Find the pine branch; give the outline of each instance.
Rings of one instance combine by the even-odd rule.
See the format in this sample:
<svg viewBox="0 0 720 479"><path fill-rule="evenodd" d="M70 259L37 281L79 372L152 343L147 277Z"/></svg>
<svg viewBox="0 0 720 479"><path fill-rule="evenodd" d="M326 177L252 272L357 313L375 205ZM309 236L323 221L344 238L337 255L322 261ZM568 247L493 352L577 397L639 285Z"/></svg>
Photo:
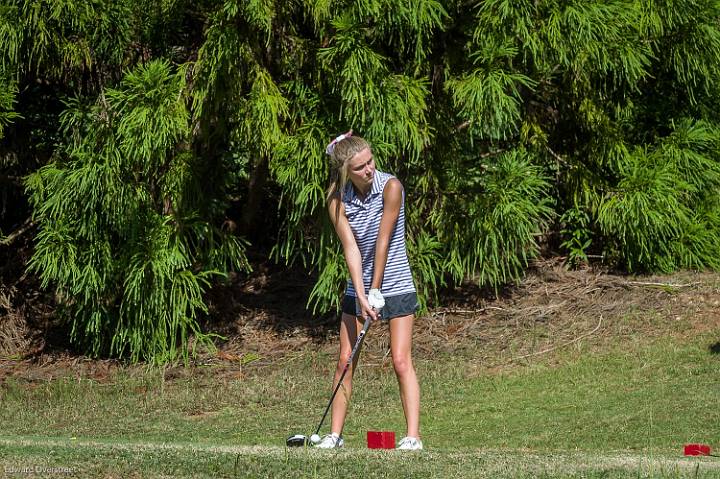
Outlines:
<svg viewBox="0 0 720 479"><path fill-rule="evenodd" d="M0 240L0 246L8 246L21 237L28 231L37 224L29 218L20 226L20 227L5 237Z"/></svg>
<svg viewBox="0 0 720 479"><path fill-rule="evenodd" d="M21 187L23 186L23 178L19 176L9 175L0 175L0 182L3 182L12 184Z"/></svg>
<svg viewBox="0 0 720 479"><path fill-rule="evenodd" d="M545 145L546 150L560 163L566 166L570 166L566 159L565 159L554 151L549 145Z"/></svg>
<svg viewBox="0 0 720 479"><path fill-rule="evenodd" d="M699 282L695 282L684 284L669 283L655 282L640 282L630 281L626 284L642 286L650 286L667 287L674 288L689 287L697 285L703 283Z"/></svg>

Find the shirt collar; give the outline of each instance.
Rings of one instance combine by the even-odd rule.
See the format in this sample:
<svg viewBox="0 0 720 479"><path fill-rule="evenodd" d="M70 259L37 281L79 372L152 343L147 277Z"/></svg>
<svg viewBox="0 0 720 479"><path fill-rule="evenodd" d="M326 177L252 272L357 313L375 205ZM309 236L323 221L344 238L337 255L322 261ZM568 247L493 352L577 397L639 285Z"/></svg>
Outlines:
<svg viewBox="0 0 720 479"><path fill-rule="evenodd" d="M371 189L368 195L368 196L373 195L381 194L382 193L382 189L381 184L382 181L380 177L382 173L380 171L376 170L374 175L373 182Z"/></svg>
<svg viewBox="0 0 720 479"><path fill-rule="evenodd" d="M348 202L357 204L361 204L365 201L367 201L370 197L378 194L382 194L382 187L381 185L382 181L380 177L382 173L380 171L376 170L373 178L373 182L370 190L364 200L362 200L358 197L351 181L348 181L346 185L344 195Z"/></svg>

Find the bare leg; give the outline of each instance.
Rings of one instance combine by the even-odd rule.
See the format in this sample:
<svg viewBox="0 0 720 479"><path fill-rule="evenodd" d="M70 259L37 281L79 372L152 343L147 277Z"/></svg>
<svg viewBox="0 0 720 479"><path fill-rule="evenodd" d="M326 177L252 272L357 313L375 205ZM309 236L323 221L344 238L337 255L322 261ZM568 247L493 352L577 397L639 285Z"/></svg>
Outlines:
<svg viewBox="0 0 720 479"><path fill-rule="evenodd" d="M407 425L407 436L419 438L419 426L420 394L419 385L412 361L412 331L414 320L414 315L408 315L390 319L390 344L393 363L399 385L401 399Z"/></svg>
<svg viewBox="0 0 720 479"><path fill-rule="evenodd" d="M342 315L340 329L340 348L336 371L333 382L333 390L335 388L344 369L356 340L358 332L362 329L363 324L354 316L343 313ZM343 383L333 401L331 409L331 431L340 435L342 432L352 389L352 379L359 354L357 354L344 378Z"/></svg>

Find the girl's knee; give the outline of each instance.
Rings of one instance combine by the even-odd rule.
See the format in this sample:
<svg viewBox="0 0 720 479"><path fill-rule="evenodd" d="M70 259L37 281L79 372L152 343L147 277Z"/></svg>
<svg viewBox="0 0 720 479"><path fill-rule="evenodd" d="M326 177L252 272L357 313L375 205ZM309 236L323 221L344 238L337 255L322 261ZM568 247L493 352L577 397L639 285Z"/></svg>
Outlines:
<svg viewBox="0 0 720 479"><path fill-rule="evenodd" d="M341 353L336 366L336 370L337 374L341 374L342 372L345 368L349 359L350 355L350 353L344 354ZM352 372L353 366L353 364L350 364L348 368L348 375Z"/></svg>
<svg viewBox="0 0 720 479"><path fill-rule="evenodd" d="M414 371L411 355L409 354L403 354L401 355L393 355L393 364L395 371L398 376L402 377Z"/></svg>

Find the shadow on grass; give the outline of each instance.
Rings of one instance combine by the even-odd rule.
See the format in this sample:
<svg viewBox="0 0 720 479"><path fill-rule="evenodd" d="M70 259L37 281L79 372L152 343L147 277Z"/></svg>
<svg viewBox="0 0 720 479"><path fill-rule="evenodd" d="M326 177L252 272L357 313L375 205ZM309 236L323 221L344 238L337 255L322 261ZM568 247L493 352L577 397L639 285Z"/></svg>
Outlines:
<svg viewBox="0 0 720 479"><path fill-rule="evenodd" d="M709 348L708 348L711 354L720 354L720 341L709 346Z"/></svg>

